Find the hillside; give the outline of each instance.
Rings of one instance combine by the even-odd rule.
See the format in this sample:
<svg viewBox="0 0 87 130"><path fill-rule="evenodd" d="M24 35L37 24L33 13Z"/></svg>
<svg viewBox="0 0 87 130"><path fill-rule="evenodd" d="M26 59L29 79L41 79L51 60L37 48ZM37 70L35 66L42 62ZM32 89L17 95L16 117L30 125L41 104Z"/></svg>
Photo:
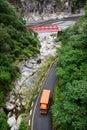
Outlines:
<svg viewBox="0 0 87 130"><path fill-rule="evenodd" d="M63 11L67 11L66 10L72 13L76 13L77 11L77 9L82 8L84 5L86 0L8 0L11 4L15 6L18 11L27 16L28 15L32 13L41 14L39 15L43 14L46 15L47 13L51 14L59 12L59 13Z"/></svg>
<svg viewBox="0 0 87 130"><path fill-rule="evenodd" d="M69 28L64 31L63 32L60 38L60 39L62 42L62 46L61 50L58 51L60 55L60 56L56 70L57 73L59 78L58 84L55 91L54 104L52 107L53 121L54 130L69 130L67 129L76 130L86 130L87 128L87 6L86 4L85 11L85 16L72 27Z"/></svg>
<svg viewBox="0 0 87 130"><path fill-rule="evenodd" d="M37 34L32 31L32 30L29 32L27 32L25 27L25 23L20 15L16 12L15 8L12 7L7 1L8 0L0 0L0 113L0 128L1 130L5 130L7 129L6 116L4 112L5 105L4 100L4 98L7 94L13 87L13 85L12 83L16 78L20 74L19 69L17 66L17 62L21 61L22 60L33 56L39 53L40 43L37 37Z"/></svg>
<svg viewBox="0 0 87 130"><path fill-rule="evenodd" d="M26 31L26 24L22 17L17 11L21 12L22 16L23 15L30 13L39 12L39 14L43 13L44 11L45 15L47 12L52 13L58 11L60 11L60 7L64 4L65 0L63 2L63 4L61 4L60 0L39 0L41 1L33 0L0 0L0 130L8 130L10 129L7 123L7 113L5 101L5 96L6 98L9 92L9 91L13 89L14 87L13 82L17 79L15 78L20 78L20 72L18 66L17 66L19 62L30 58L34 56L39 53L40 53L40 43L37 37L37 33L33 32L31 29L28 33L28 31ZM85 118L81 118L86 115L87 112L85 108L87 107L86 104L85 106L87 97L85 91L87 91L86 87L84 86L87 86L86 79L87 78L86 73L86 68L87 64L86 59L87 59L86 55L86 45L87 35L86 37L87 29L86 31L87 23L87 17L84 17L74 28L70 28L70 29L63 32L62 37L60 37L61 40L63 44L63 49L59 52L61 53L60 57L59 66L57 69L57 72L59 76L59 82L58 86L60 87L60 92L59 94L59 88L56 92L60 95L58 96L56 93L56 99L52 108L53 116L53 118L55 129L58 129L59 122L61 124L59 128L67 130L69 125L71 126L70 129L74 129L85 130L87 121ZM71 114L69 118L66 113L63 113L64 119L63 119L61 114L59 118L58 116L60 112L62 115L62 107L61 103L63 103L68 91L69 91L69 95L69 99L73 100L70 96L75 91L75 99L74 100L77 106L76 107L75 109L71 110L73 113L77 114L77 117L79 117L79 120L76 120L75 125L78 121L78 126L74 125L74 126L71 125L72 121L70 117L71 117L72 113ZM71 86L71 91L65 86L69 86L67 85ZM59 112L55 115L55 110L56 112L58 108ZM68 105L69 106L68 108L66 108L67 112L71 106ZM75 86L76 90L76 92L75 89L74 91L72 86ZM65 109L63 105L63 112L65 112ZM70 119L65 122L65 118L68 119L66 118ZM62 92L64 95L64 97L61 96ZM24 126L20 126L25 130ZM79 41L79 45L81 46L78 46L78 40ZM75 119L74 115L72 119ZM65 104L66 102L68 100L65 100ZM76 113L79 111L80 113ZM74 61L74 64L70 64L73 63ZM76 111L72 111L75 110L76 109ZM22 130L21 127L20 130ZM77 108L78 105L78 110Z"/></svg>

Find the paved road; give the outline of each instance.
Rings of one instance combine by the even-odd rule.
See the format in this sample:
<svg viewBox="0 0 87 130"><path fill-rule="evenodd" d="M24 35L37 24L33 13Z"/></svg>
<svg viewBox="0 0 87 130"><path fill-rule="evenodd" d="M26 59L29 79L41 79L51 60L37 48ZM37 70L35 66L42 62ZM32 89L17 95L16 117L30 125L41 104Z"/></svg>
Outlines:
<svg viewBox="0 0 87 130"><path fill-rule="evenodd" d="M39 110L40 104L39 105L40 102L41 92L38 97L38 99L36 103L35 108L33 113L32 124L31 130L52 130L51 118L50 117L50 113L49 111L48 115L41 115L40 112L40 108ZM49 72L47 78L46 76L46 80L45 80L42 88L45 89L43 88L48 89L52 90L51 91L51 98L53 95L54 89L57 79L58 79L55 72L55 66L57 65L54 65ZM59 27L62 27L60 28L64 29L72 25L77 21L75 20L70 20L66 21L61 21L58 23ZM42 90L41 91L42 93Z"/></svg>
<svg viewBox="0 0 87 130"><path fill-rule="evenodd" d="M53 19L46 20L40 21L42 22L37 21L30 23L26 23L26 26L38 26L49 25L50 24L51 25L53 23L63 21L76 20L84 15L83 12L82 14L78 14L72 15L71 16L60 19L57 18Z"/></svg>
<svg viewBox="0 0 87 130"><path fill-rule="evenodd" d="M39 105L41 94L41 92L38 97L38 100L37 100L33 114L32 122L32 126L31 130L52 130L51 121L50 114L50 110L47 115L41 115L40 112L40 108L39 110L40 104ZM51 91L51 98L53 96L54 88L58 78L57 77L56 73L55 72L55 68L56 64L54 64L52 68L50 70L43 84L43 85L42 89L46 88L44 89L50 89ZM42 90L41 91L42 93Z"/></svg>

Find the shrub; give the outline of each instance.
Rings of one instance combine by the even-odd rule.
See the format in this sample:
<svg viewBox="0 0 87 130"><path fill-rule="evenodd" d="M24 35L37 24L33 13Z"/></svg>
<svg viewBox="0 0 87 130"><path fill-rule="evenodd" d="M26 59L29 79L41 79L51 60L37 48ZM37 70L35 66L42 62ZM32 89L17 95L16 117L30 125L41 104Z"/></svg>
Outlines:
<svg viewBox="0 0 87 130"><path fill-rule="evenodd" d="M0 112L0 130L7 130L8 129L7 118L5 113L4 112Z"/></svg>
<svg viewBox="0 0 87 130"><path fill-rule="evenodd" d="M85 17L87 17L87 0L86 0L85 11Z"/></svg>
<svg viewBox="0 0 87 130"><path fill-rule="evenodd" d="M27 128L27 123L24 121L22 121L20 125L19 130L26 130Z"/></svg>
<svg viewBox="0 0 87 130"><path fill-rule="evenodd" d="M0 108L5 107L4 99L4 95L3 92L0 92Z"/></svg>
<svg viewBox="0 0 87 130"><path fill-rule="evenodd" d="M57 96L57 93L56 95L53 107L52 108L53 117L53 121L55 128L55 130L60 126L60 129L63 130L69 130L67 129L76 130L86 130L87 126L87 117L86 119L87 111L87 93L86 95L87 87L87 46L87 18L85 17L81 19L81 21L73 27L70 28L64 31L60 39L61 39L63 43L62 45L60 58L58 62L58 65L56 70L59 77L58 84L59 88L59 92Z"/></svg>

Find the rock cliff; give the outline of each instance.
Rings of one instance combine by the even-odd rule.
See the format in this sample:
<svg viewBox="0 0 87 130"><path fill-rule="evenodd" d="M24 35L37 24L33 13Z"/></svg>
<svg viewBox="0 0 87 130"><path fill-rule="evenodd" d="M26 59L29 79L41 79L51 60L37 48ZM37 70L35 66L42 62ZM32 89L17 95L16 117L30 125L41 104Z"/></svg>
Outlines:
<svg viewBox="0 0 87 130"><path fill-rule="evenodd" d="M14 0L16 1L12 0L7 0L16 7L16 9L22 13L26 14L27 15L29 13L38 12L39 14L42 13L48 13L46 12L52 13L57 11L60 10L61 6L61 0Z"/></svg>
<svg viewBox="0 0 87 130"><path fill-rule="evenodd" d="M45 14L48 13L50 14L63 11L64 12L69 11L67 12L75 13L79 13L79 9L83 7L85 5L85 1L87 0L78 0L80 1L76 0L8 0L9 2L15 6L18 11L27 16L29 13L34 13L43 14L41 13Z"/></svg>

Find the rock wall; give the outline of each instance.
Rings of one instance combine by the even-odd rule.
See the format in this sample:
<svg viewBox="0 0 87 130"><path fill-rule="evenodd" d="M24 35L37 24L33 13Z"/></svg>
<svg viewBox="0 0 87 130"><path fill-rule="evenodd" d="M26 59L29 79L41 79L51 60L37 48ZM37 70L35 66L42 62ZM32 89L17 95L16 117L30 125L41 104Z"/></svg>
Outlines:
<svg viewBox="0 0 87 130"><path fill-rule="evenodd" d="M16 1L12 0L7 0L16 7L16 9L22 13L26 14L26 15L30 13L35 13L33 12L37 13L36 12L40 14L43 13L48 13L46 12L53 13L61 9L61 0L56 0L58 1L54 0L14 0Z"/></svg>
<svg viewBox="0 0 87 130"><path fill-rule="evenodd" d="M79 9L80 12L80 8L84 7L85 3L86 0L82 0L84 1L80 0L79 1L77 0L8 0L9 2L15 6L17 10L26 16L30 14L31 13L36 13L40 14L45 13L43 14L50 13L48 14L52 13L50 14L54 13L59 12L77 13Z"/></svg>

